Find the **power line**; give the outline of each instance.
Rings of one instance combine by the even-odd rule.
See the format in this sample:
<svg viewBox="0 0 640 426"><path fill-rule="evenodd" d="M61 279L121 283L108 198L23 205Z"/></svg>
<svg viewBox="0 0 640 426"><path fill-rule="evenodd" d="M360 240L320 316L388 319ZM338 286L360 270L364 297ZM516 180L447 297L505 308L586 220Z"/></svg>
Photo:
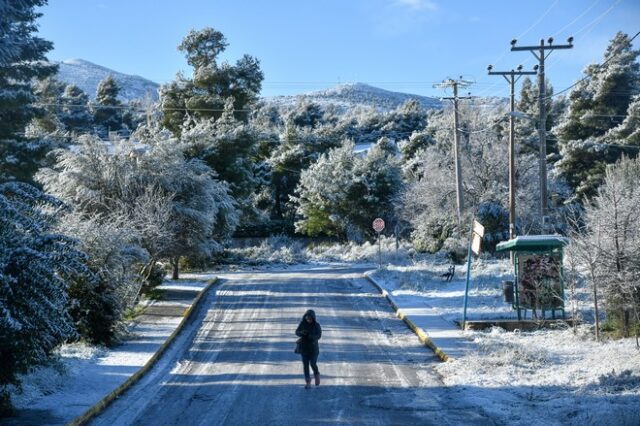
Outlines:
<svg viewBox="0 0 640 426"><path fill-rule="evenodd" d="M597 0L592 3L592 4L569 23L563 27L559 30L558 30L552 35L555 37L559 36L562 32L571 26L581 18L595 7L601 0Z"/></svg>
<svg viewBox="0 0 640 426"><path fill-rule="evenodd" d="M562 90L546 97L545 99L549 99L567 91L571 89L584 81L590 77L586 76L585 76L573 84ZM615 54L612 54L609 58L600 64L597 64L602 67L615 58ZM630 43L636 38L640 35L640 31L639 31L629 40L629 44Z"/></svg>

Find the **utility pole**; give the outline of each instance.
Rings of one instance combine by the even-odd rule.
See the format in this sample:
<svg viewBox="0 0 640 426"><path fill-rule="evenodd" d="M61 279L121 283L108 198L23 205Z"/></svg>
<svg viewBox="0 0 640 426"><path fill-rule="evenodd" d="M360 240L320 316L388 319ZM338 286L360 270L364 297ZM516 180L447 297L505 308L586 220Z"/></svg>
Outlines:
<svg viewBox="0 0 640 426"><path fill-rule="evenodd" d="M546 44L543 38L538 46L516 46L517 40L513 39L511 42L511 51L530 51L539 62L538 67L539 109L539 166L540 198L540 204L539 208L540 212L542 228L546 225L547 205L548 198L547 193L546 147L546 111L545 68L544 66L545 60L553 50L560 49L572 49L573 36L567 39L568 44L564 45L553 45L553 37L549 37Z"/></svg>
<svg viewBox="0 0 640 426"><path fill-rule="evenodd" d="M522 75L535 75L537 72L537 66L534 68L536 71L522 71L522 65L518 65L517 70L505 71L492 71L493 66L489 65L487 68L489 75L502 75L510 85L510 100L509 129L509 147L508 151L509 171L509 235L510 239L515 238L515 222L516 220L515 205L515 135L514 122L515 118L513 114L515 110L515 83L519 80Z"/></svg>
<svg viewBox="0 0 640 426"><path fill-rule="evenodd" d="M458 87L466 87L473 83L471 81L463 80L461 76L457 81L450 78L440 83L433 86L435 88L444 88L453 87L453 97L445 97L441 99L453 100L454 112L454 161L456 180L456 202L458 223L460 223L461 217L464 210L464 200L462 188L462 176L460 162L460 146L458 108L458 99L470 99L470 96L464 97L458 97Z"/></svg>

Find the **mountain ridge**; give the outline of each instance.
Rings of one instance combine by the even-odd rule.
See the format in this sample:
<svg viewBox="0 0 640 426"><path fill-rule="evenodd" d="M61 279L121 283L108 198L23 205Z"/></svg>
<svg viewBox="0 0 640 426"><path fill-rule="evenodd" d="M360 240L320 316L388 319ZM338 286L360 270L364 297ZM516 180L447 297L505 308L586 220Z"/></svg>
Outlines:
<svg viewBox="0 0 640 426"><path fill-rule="evenodd" d="M380 110L386 111L394 109L411 99L415 100L422 106L427 109L442 109L442 102L437 98L401 92L392 91L369 85L365 83L355 82L351 83L343 83L327 89L303 93L297 95L262 97L265 102L282 107L291 106L301 100L306 100L323 105L331 104L346 109L358 106L368 106Z"/></svg>
<svg viewBox="0 0 640 426"><path fill-rule="evenodd" d="M137 75L131 75L119 72L83 59L69 59L67 60L55 62L59 67L57 78L61 81L67 84L74 84L84 91L88 95L90 99L95 99L97 87L100 81L110 75L112 75L120 87L119 99L124 102L128 102L135 99L144 99L148 97L153 101L159 101L158 91L161 85Z"/></svg>
<svg viewBox="0 0 640 426"><path fill-rule="evenodd" d="M330 88L293 95L288 95L261 97L262 102L282 108L290 108L296 105L300 100L306 100L324 106L332 105L343 111L362 106L373 108L380 111L389 111L395 109L410 99L416 100L424 109L443 109L443 103L439 98L388 90L360 82L338 84ZM159 99L159 84L140 76L122 73L101 65L96 64L86 60L78 58L55 62L60 67L56 78L67 84L74 84L81 88L91 99L95 99L97 86L100 81L109 75L113 75L121 90L119 95L120 101L127 102L137 99L148 99L156 103ZM503 102L499 99L494 99L492 103Z"/></svg>

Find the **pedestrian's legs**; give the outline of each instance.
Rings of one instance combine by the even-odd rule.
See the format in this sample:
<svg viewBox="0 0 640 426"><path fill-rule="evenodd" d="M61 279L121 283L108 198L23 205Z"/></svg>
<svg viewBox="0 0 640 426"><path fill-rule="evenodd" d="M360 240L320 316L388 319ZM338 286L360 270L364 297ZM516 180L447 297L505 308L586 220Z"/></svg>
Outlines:
<svg viewBox="0 0 640 426"><path fill-rule="evenodd" d="M309 358L309 361L314 374L318 375L319 374L319 370L317 366L318 353ZM307 375L308 373L308 366L306 367L307 369Z"/></svg>
<svg viewBox="0 0 640 426"><path fill-rule="evenodd" d="M302 357L303 367L305 379L308 383L311 379L310 378L310 369L309 371L310 358L303 354ZM315 361L314 364L315 366Z"/></svg>
<svg viewBox="0 0 640 426"><path fill-rule="evenodd" d="M317 365L318 354L314 354L310 359L311 368L312 368L314 373L315 383L316 386L320 385L320 374Z"/></svg>

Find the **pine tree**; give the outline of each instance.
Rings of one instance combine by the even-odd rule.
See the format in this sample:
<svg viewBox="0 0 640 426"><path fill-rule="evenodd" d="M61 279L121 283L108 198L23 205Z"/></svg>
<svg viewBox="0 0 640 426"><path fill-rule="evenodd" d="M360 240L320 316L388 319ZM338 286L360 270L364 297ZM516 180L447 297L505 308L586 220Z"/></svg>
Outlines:
<svg viewBox="0 0 640 426"><path fill-rule="evenodd" d="M517 103L516 110L533 119L516 119L516 135L519 147L521 152L532 153L539 153L539 137L538 133L539 121L539 91L538 84L525 76L522 83L520 93L520 98ZM555 139L549 133L557 121L560 112L557 107L553 99L553 87L547 79L545 83L547 97L545 101L547 140L547 154L558 153L558 148Z"/></svg>
<svg viewBox="0 0 640 426"><path fill-rule="evenodd" d="M622 145L626 145L640 147L640 96L636 95L632 100L628 108L626 117L624 119L617 127L610 129L605 137L605 139L614 143Z"/></svg>
<svg viewBox="0 0 640 426"><path fill-rule="evenodd" d="M369 150L364 158L357 159L353 171L353 183L348 189L348 203L351 207L348 216L349 220L362 236L372 237L374 233L371 224L375 217L382 217L391 230L396 222L395 211L395 201L402 187L402 173L396 145L388 139L383 137Z"/></svg>
<svg viewBox="0 0 640 426"><path fill-rule="evenodd" d="M78 86L71 84L66 86L60 100L62 105L60 116L60 120L68 131L82 133L90 130L93 121L93 117L88 109L89 98Z"/></svg>
<svg viewBox="0 0 640 426"><path fill-rule="evenodd" d="M96 104L94 107L93 117L95 124L102 126L103 132L116 131L121 129L123 124L122 116L123 112L122 108L122 104L118 98L120 88L111 74L98 83L96 95Z"/></svg>
<svg viewBox="0 0 640 426"><path fill-rule="evenodd" d="M233 112L233 102L229 99L225 106L225 112L218 120L208 119L199 120L189 130L185 130L181 137L181 141L184 145L189 158L195 158L204 162L215 171L218 178L228 183L233 196L243 211L248 214L251 209L251 197L257 185L253 171L253 161L256 155L257 141L253 129L248 125L236 119Z"/></svg>
<svg viewBox="0 0 640 426"><path fill-rule="evenodd" d="M603 179L607 164L615 163L623 155L637 155L638 148L612 145L609 132L622 124L627 116L633 97L640 93L640 65L637 61L640 50L634 50L628 35L619 32L611 41L605 52L603 63L590 65L586 69L584 78L574 87L569 96L569 109L566 119L552 130L560 140L562 158L558 163L558 167L581 198L594 196Z"/></svg>
<svg viewBox="0 0 640 426"><path fill-rule="evenodd" d="M26 125L36 116L37 108L33 105L35 101L31 81L45 78L57 72L57 66L47 63L45 54L53 48L52 43L34 35L37 31L36 20L42 15L34 10L47 4L47 0L24 0L19 2L9 1L0 1L0 171L0 181L15 180L30 180L38 162L48 150L47 146L37 142L26 141L24 135Z"/></svg>
<svg viewBox="0 0 640 426"><path fill-rule="evenodd" d="M185 125L187 129L193 124L189 118L218 120L222 115L227 101L231 99L235 118L245 122L249 116L247 108L256 102L264 78L257 59L246 54L233 65L226 62L219 63L219 55L226 50L228 44L223 34L211 28L205 28L199 31L191 30L177 48L185 54L188 64L193 67L192 80L179 75L175 81L161 88L161 103L164 114L163 125L178 136Z"/></svg>
<svg viewBox="0 0 640 426"><path fill-rule="evenodd" d="M302 172L299 185L296 190L298 196L292 197L298 207L297 212L303 218L295 223L296 231L312 236L319 235L336 236L343 239L361 240L364 236L372 236L371 223L376 216L381 216L390 224L395 222L394 206L393 202L402 185L402 174L396 151L389 148L388 139L382 138L380 142L370 149L364 158L357 157L353 152L354 146L349 140L340 147L332 149L323 155L306 170Z"/></svg>
<svg viewBox="0 0 640 426"><path fill-rule="evenodd" d="M59 106L65 87L63 83L52 77L42 80L34 82L34 93L36 97L37 114L31 124L36 128L38 134L49 134L61 129L63 124L59 120L60 110Z"/></svg>
<svg viewBox="0 0 640 426"><path fill-rule="evenodd" d="M75 334L73 324L67 312L67 282L74 277L88 273L83 265L86 256L77 250L75 241L63 235L55 233L53 229L56 218L50 211L60 211L61 203L52 197L45 195L30 185L18 183L0 184L0 366L0 415L9 408L9 396L5 386L18 383L17 373L26 373L29 368L45 362L53 348Z"/></svg>
<svg viewBox="0 0 640 426"><path fill-rule="evenodd" d="M53 44L34 35L37 31L36 20L43 14L35 12L35 8L45 6L48 0L24 0L19 2L7 2L4 7L3 13L0 13L0 39L5 47L4 61L0 61L0 139L11 138L24 131L26 124L36 115L36 110L32 105L35 100L30 83L32 79L42 79L54 74L57 70L57 66L48 63L45 54L53 48Z"/></svg>

